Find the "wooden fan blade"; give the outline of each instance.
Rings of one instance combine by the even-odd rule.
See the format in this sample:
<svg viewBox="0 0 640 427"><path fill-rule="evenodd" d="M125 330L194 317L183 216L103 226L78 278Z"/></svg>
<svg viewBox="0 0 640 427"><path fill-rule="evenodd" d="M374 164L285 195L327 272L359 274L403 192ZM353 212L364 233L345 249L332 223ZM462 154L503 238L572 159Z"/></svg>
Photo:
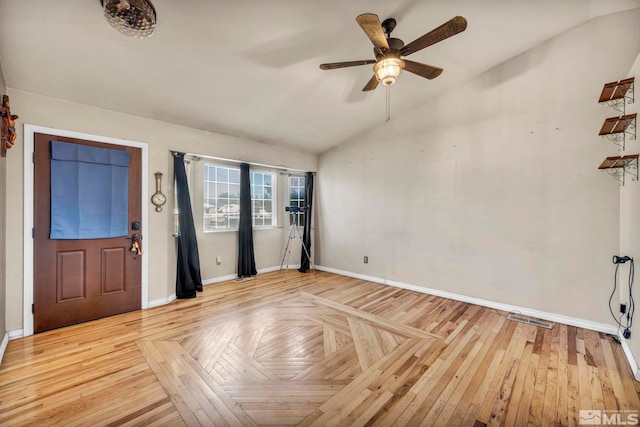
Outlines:
<svg viewBox="0 0 640 427"><path fill-rule="evenodd" d="M460 16L456 16L441 26L429 32L403 47L400 51L401 56L406 56L446 39L465 30L467 26L467 22L465 18Z"/></svg>
<svg viewBox="0 0 640 427"><path fill-rule="evenodd" d="M376 48L383 49L390 49L387 41L380 21L377 15L368 13L357 16L356 20Z"/></svg>
<svg viewBox="0 0 640 427"><path fill-rule="evenodd" d="M439 76L443 72L443 68L436 67L429 65L408 60L404 59L405 66L405 70L425 78L429 79L433 79Z"/></svg>
<svg viewBox="0 0 640 427"><path fill-rule="evenodd" d="M321 70L328 70L356 66L372 64L376 64L376 60L359 60L357 61L352 61L332 63L326 63L319 66Z"/></svg>
<svg viewBox="0 0 640 427"><path fill-rule="evenodd" d="M375 75L374 75L363 88L362 91L366 92L368 91L372 91L376 89L379 83L379 82Z"/></svg>

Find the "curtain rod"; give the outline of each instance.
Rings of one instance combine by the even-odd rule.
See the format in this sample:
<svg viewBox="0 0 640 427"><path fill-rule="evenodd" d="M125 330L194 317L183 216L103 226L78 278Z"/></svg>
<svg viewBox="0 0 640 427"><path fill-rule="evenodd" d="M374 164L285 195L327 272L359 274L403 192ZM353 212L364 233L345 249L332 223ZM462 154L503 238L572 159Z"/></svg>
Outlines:
<svg viewBox="0 0 640 427"><path fill-rule="evenodd" d="M190 157L194 160L208 159L212 160L235 163L239 164L242 163L246 163L252 166L264 167L278 170L280 172L306 172L305 170L301 169L290 168L286 166L282 165L272 165L252 162L240 160L230 159L205 155L189 153L184 153L179 151L171 150L169 151L174 155L180 153ZM316 173L315 171L311 172L315 175Z"/></svg>

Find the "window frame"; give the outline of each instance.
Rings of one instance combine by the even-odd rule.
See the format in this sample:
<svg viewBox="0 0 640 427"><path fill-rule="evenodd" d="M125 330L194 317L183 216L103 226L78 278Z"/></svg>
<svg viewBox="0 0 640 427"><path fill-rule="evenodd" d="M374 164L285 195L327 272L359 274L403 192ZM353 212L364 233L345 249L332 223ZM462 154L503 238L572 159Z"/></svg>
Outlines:
<svg viewBox="0 0 640 427"><path fill-rule="evenodd" d="M217 197L214 205L209 205L208 200L209 186L221 183L226 183L216 179L211 182L208 175L208 168L222 168L231 171L237 171L238 175L238 179L237 183L230 180L229 174L226 182L227 186L238 185L238 207L240 198L239 190L240 180L239 181L240 168L238 164L215 161L204 161L202 166L203 174L202 185L203 183L202 200L203 211L202 216L202 229L204 233L229 232L238 232L238 226L231 227L228 218L225 227L210 226L206 225L211 218L207 218L212 214L207 212L210 207L216 208L216 216L220 215L220 208L217 203L219 198ZM268 199L254 199L254 185L256 185L251 178L252 229L266 229L277 228L277 171L272 169L263 167L263 168L250 169L250 176L253 178L253 173L267 174L271 175L271 224L265 225L256 225L257 216L253 209L256 200L270 200ZM226 200L236 200L236 198L229 194ZM236 204L228 203L224 206Z"/></svg>
<svg viewBox="0 0 640 427"><path fill-rule="evenodd" d="M292 178L303 179L303 183L301 186L296 184L295 188L302 189L303 195L306 188L306 180L305 175L291 174L288 177L288 193L287 206L294 206L292 197ZM298 197L295 201L296 201L298 207L301 207L301 211L295 214L295 219L297 227L304 227L306 219L306 215L304 209L304 197L302 198ZM291 215L289 215L289 225L292 225Z"/></svg>
<svg viewBox="0 0 640 427"><path fill-rule="evenodd" d="M252 228L257 229L264 229L277 228L277 185L277 171L266 168L258 168L254 169L250 169L250 175L253 179L253 174L257 173L265 175L267 174L271 175L271 182L270 186L271 190L271 211L270 216L271 220L271 224L267 225L256 225L256 221L258 213L254 211L255 202L259 200L265 201L269 199L254 199L253 195L254 185L259 186L266 187L266 184L254 184L252 178L251 186L252 198L251 196L252 212Z"/></svg>

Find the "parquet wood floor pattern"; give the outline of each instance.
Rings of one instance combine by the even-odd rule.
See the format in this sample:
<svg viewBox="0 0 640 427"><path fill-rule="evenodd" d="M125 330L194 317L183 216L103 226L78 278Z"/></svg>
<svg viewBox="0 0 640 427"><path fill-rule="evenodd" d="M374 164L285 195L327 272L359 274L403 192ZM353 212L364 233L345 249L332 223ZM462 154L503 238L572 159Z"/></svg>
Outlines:
<svg viewBox="0 0 640 427"><path fill-rule="evenodd" d="M196 299L175 301L165 306L121 315L11 341L0 369L0 425L129 426L256 426L260 425L337 426L571 426L578 425L578 409L633 410L640 409L640 386L634 380L620 346L605 334L557 324L550 330L507 320L504 312L322 272L303 274L293 272L260 274L255 280L240 283L226 282L208 286Z"/></svg>

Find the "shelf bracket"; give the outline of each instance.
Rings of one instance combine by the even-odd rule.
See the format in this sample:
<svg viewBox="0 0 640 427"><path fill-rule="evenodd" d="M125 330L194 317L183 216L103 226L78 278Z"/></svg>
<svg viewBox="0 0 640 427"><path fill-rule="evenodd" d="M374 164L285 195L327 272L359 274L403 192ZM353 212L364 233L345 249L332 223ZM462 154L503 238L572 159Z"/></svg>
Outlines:
<svg viewBox="0 0 640 427"><path fill-rule="evenodd" d="M634 118L632 122L629 124L625 130L624 135L628 135L629 140L636 140L636 118Z"/></svg>
<svg viewBox="0 0 640 427"><path fill-rule="evenodd" d="M624 169L607 169L606 172L607 174L615 179L619 182L620 186L624 186L625 182L625 176Z"/></svg>
<svg viewBox="0 0 640 427"><path fill-rule="evenodd" d="M623 133L619 133L617 134L613 134L605 135L608 140L613 143L617 146L618 146L621 152L625 149L625 134Z"/></svg>
<svg viewBox="0 0 640 427"><path fill-rule="evenodd" d="M627 104L633 104L635 100L635 96L634 92L635 84L634 79L632 79L629 88L625 94L625 98Z"/></svg>
<svg viewBox="0 0 640 427"><path fill-rule="evenodd" d="M626 174L631 175L631 181L638 181L639 177L638 168L638 154L631 155L607 157L598 168L604 170L611 176L618 181L621 186L625 185Z"/></svg>

